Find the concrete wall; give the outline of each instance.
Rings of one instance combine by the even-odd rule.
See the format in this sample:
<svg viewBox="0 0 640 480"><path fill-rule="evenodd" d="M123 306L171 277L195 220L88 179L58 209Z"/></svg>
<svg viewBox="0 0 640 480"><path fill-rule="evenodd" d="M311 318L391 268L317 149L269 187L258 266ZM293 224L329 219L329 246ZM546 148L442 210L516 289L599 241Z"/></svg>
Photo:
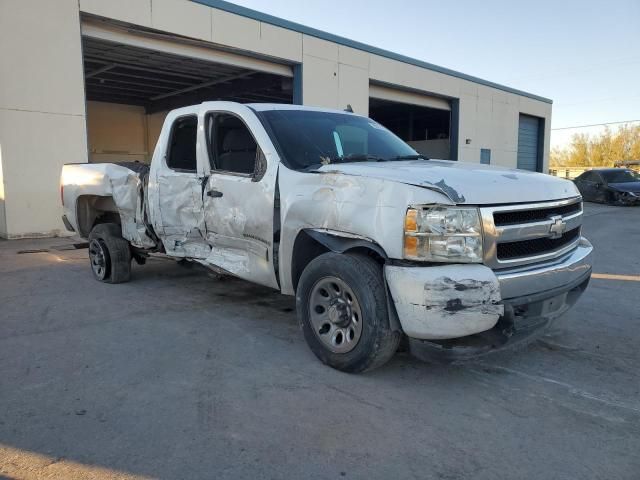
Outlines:
<svg viewBox="0 0 640 480"><path fill-rule="evenodd" d="M313 37L304 34L302 41L303 50L302 75L303 103L307 105L343 109L350 103L354 112L366 115L368 111L369 92L368 54L343 46Z"/></svg>
<svg viewBox="0 0 640 480"><path fill-rule="evenodd" d="M412 141L406 142L410 145L418 152L430 158L441 159L448 159L450 155L450 139L433 139L431 140Z"/></svg>
<svg viewBox="0 0 640 480"><path fill-rule="evenodd" d="M148 137L146 115L143 107L99 102L87 102L87 125L90 162L129 161L147 161L149 157L147 142Z"/></svg>
<svg viewBox="0 0 640 480"><path fill-rule="evenodd" d="M62 229L58 187L59 172L63 163L88 161L80 28L80 12L203 41L234 51L236 56L253 62L275 60L302 65L303 104L344 109L349 103L356 113L368 114L369 84L373 82L459 100L459 159L479 163L481 147L492 149L492 164L516 166L518 115L522 113L545 118L544 169L548 166L551 111L550 104L321 39L309 35L184 0L4 0L0 0L0 167L0 198L0 235L13 237L60 233ZM147 117L134 109L89 105L89 140L92 160L106 160L125 152L149 158L165 114ZM111 120L117 116L134 129L130 132L117 130L124 127Z"/></svg>
<svg viewBox="0 0 640 480"><path fill-rule="evenodd" d="M158 112L147 116L147 143L149 147L149 152L152 158L164 121L164 120L168 112Z"/></svg>
<svg viewBox="0 0 640 480"><path fill-rule="evenodd" d="M263 55L300 62L302 58L302 35L296 32L215 9L185 0L80 0L80 11L87 13L187 37L210 42Z"/></svg>
<svg viewBox="0 0 640 480"><path fill-rule="evenodd" d="M5 198L4 179L2 165L3 165L2 158L2 145L0 142L0 237L3 238L7 236L7 229L5 209Z"/></svg>
<svg viewBox="0 0 640 480"><path fill-rule="evenodd" d="M39 0L0 0L0 135L1 167L4 186L3 200L4 214L0 214L0 221L4 220L0 232L5 237L53 235L65 232L60 219L62 214L58 181L62 164L66 162L87 162L85 123L85 109L78 4L77 0L58 0L54 2Z"/></svg>
<svg viewBox="0 0 640 480"><path fill-rule="evenodd" d="M147 115L143 107L110 103L89 101L87 105L87 122L89 153L89 162L114 162L131 161L150 162L163 123L167 112L163 112Z"/></svg>

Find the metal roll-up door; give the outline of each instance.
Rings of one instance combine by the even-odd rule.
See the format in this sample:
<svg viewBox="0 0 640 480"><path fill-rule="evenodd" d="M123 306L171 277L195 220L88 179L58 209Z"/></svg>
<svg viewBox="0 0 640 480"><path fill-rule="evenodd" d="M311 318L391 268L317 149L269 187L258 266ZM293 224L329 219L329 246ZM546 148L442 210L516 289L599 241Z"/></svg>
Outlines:
<svg viewBox="0 0 640 480"><path fill-rule="evenodd" d="M518 140L517 159L517 168L532 171L541 171L540 153L540 118L521 114L519 118Z"/></svg>

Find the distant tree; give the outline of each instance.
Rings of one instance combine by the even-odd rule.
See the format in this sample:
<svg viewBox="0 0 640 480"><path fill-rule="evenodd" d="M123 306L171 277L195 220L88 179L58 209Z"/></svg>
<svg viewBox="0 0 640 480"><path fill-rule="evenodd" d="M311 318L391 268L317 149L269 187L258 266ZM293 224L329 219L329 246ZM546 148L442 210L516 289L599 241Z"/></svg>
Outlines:
<svg viewBox="0 0 640 480"><path fill-rule="evenodd" d="M550 167L587 167L612 166L616 161L635 160L640 160L640 125L623 125L613 132L607 126L601 134L593 136L586 134L573 134L570 144L563 148L553 148L550 154Z"/></svg>

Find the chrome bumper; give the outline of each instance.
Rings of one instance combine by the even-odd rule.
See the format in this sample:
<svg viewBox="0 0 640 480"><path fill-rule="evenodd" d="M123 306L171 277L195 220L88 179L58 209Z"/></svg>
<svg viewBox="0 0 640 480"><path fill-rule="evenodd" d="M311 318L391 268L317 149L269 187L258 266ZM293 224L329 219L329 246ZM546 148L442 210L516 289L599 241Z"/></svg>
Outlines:
<svg viewBox="0 0 640 480"><path fill-rule="evenodd" d="M536 265L530 265L495 271L496 276L499 282L502 300L507 301L511 299L533 295L538 296L541 292L554 291L560 288L571 285L577 281L590 275L592 264L592 255L593 247L587 239L582 236L576 249L569 253L550 262Z"/></svg>

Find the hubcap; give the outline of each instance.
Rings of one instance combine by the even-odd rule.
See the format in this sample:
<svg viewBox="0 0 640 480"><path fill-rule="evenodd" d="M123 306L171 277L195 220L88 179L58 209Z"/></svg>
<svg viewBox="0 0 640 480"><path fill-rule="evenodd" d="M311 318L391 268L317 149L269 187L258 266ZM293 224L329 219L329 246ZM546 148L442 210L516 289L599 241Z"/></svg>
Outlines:
<svg viewBox="0 0 640 480"><path fill-rule="evenodd" d="M94 239L90 242L89 247L89 256L92 270L96 276L101 280L105 278L106 270L106 261L104 249L100 241Z"/></svg>
<svg viewBox="0 0 640 480"><path fill-rule="evenodd" d="M346 283L337 277L326 277L317 281L313 287L309 299L309 311L311 323L314 332L324 346L335 353L346 353L354 349L362 335L362 316L360 306L354 293Z"/></svg>

